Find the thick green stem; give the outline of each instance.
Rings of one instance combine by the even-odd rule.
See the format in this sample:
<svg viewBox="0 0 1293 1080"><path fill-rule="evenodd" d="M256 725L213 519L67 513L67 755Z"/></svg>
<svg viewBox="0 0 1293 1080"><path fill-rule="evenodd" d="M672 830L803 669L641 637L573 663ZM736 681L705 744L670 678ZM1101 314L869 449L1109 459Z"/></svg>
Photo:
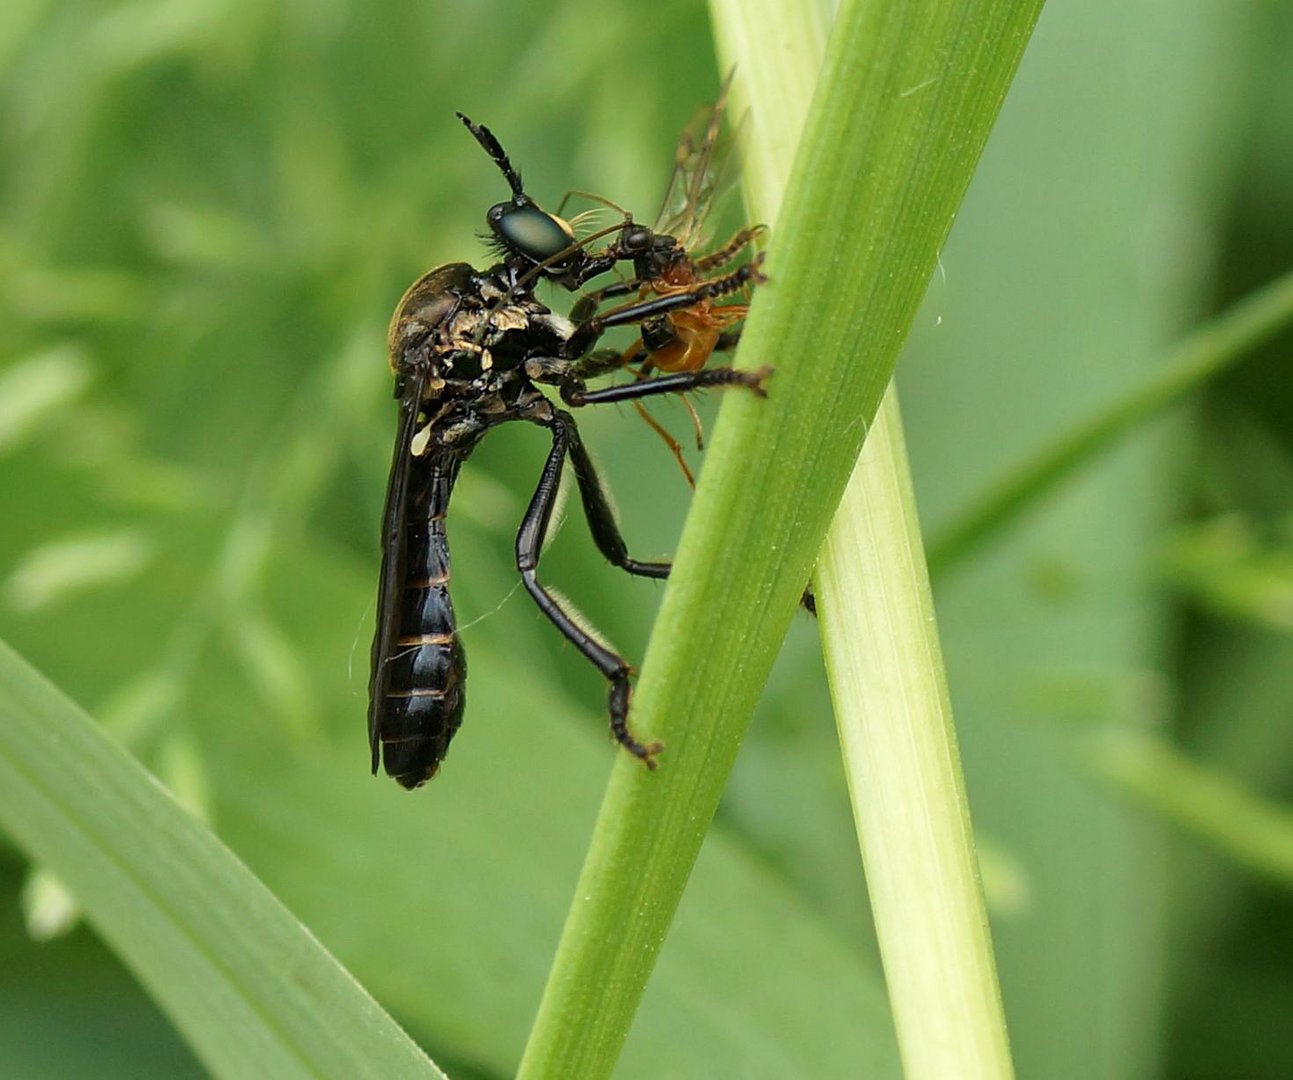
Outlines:
<svg viewBox="0 0 1293 1080"><path fill-rule="evenodd" d="M906 1075L913 1080L953 1077L1004 1078L1013 1074L929 584L895 393L886 397L829 532L816 577L823 643L872 908Z"/></svg>

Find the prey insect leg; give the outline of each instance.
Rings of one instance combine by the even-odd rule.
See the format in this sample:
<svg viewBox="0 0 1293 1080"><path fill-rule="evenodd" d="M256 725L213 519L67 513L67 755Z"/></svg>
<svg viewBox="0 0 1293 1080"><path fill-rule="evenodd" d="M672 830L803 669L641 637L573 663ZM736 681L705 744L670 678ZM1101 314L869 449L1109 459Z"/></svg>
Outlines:
<svg viewBox="0 0 1293 1080"><path fill-rule="evenodd" d="M756 239L767 231L764 225L741 228L724 246L709 254L694 261L696 269L701 272L719 268L729 263Z"/></svg>

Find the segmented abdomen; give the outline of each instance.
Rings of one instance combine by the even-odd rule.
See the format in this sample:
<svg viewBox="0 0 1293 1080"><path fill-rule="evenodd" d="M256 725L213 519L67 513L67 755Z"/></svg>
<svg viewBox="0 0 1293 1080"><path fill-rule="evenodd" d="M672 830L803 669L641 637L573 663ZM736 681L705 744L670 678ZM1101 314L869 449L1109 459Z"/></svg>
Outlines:
<svg viewBox="0 0 1293 1080"><path fill-rule="evenodd" d="M411 464L404 528L403 580L394 604L384 692L381 701L373 704L379 711L376 728L386 772L407 788L414 788L434 776L460 723L465 705L466 661L457 633L450 591L450 559L444 520L459 463L430 455Z"/></svg>

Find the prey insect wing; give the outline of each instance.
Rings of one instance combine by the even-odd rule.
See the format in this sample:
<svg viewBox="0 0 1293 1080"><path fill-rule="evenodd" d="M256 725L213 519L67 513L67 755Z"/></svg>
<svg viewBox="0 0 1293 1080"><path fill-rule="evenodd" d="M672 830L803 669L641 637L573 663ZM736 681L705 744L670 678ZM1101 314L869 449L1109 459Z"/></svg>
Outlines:
<svg viewBox="0 0 1293 1080"><path fill-rule="evenodd" d="M704 281L713 287L711 296L693 305L642 320L640 337L623 352L619 363L641 381L656 372L699 371L715 352L733 347L748 308L742 298L762 280L758 257L734 270L724 270L741 257L764 230L760 227L743 227L721 246L707 250L706 225L721 192L734 178L727 168L731 139L723 121L733 74L729 73L714 104L700 110L683 130L675 149L673 172L649 241L634 262L635 279L595 294L604 298L636 292L640 304L684 293ZM649 413L645 402L637 401L634 408L664 442L692 487L695 479L683 456L681 444ZM693 425L698 450L703 444L703 427L695 408L683 397ZM719 298L738 296L736 303L716 303Z"/></svg>
<svg viewBox="0 0 1293 1080"><path fill-rule="evenodd" d="M715 102L699 110L684 128L675 149L674 168L653 229L657 233L674 237L682 247L691 250L703 243L706 222L718 196L734 178L728 168L731 144L722 122L733 73L729 73Z"/></svg>

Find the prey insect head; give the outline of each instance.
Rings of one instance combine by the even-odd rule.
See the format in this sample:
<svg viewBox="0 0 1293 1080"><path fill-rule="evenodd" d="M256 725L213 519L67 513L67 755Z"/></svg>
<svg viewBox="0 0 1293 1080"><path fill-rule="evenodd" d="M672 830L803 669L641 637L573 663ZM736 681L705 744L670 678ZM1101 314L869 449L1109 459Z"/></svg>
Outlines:
<svg viewBox="0 0 1293 1080"><path fill-rule="evenodd" d="M631 252L638 277L648 280L662 278L677 264L689 260L690 256L686 248L673 236L638 227L645 236L632 238L636 241L636 249Z"/></svg>
<svg viewBox="0 0 1293 1080"><path fill-rule="evenodd" d="M560 274L565 268L563 264L549 262L575 243L574 231L565 220L542 209L524 190L522 181L494 134L487 128L458 113L459 118L502 172L512 190L511 200L493 205L485 215L494 243L505 258L519 256L530 263L548 263L553 271Z"/></svg>
<svg viewBox="0 0 1293 1080"><path fill-rule="evenodd" d="M621 250L626 257L635 257L645 253L650 250L657 239L656 235L650 228L632 221L627 221L622 228L618 243Z"/></svg>

